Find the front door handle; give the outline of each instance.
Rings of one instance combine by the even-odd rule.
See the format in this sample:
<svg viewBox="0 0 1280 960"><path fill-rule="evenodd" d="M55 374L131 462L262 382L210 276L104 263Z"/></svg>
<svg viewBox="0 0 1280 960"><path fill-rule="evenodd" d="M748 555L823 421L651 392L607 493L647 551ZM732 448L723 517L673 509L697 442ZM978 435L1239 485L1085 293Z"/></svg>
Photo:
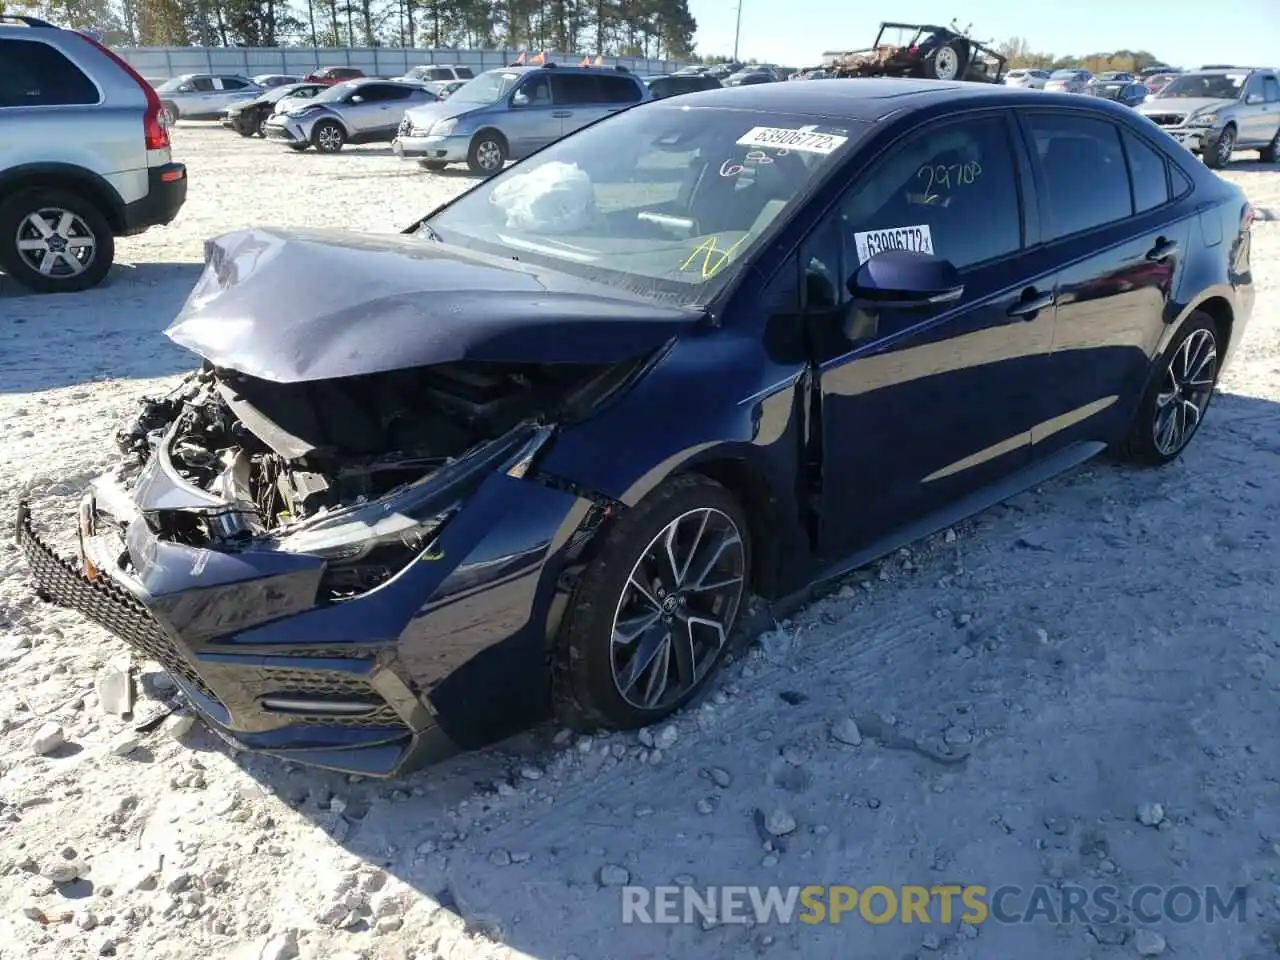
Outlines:
<svg viewBox="0 0 1280 960"><path fill-rule="evenodd" d="M553 111L551 115L554 118L563 119L568 118L572 116L572 112L568 111Z"/></svg>
<svg viewBox="0 0 1280 960"><path fill-rule="evenodd" d="M1052 292L1041 294L1034 288L1027 288L1023 293L1021 299L1007 310L1008 316L1025 320L1033 320L1040 312L1053 306L1056 301L1056 295Z"/></svg>
<svg viewBox="0 0 1280 960"><path fill-rule="evenodd" d="M1162 237L1157 240L1156 244L1146 255L1146 260L1153 262L1158 262L1164 260L1177 252L1179 248L1179 244L1175 241L1169 241Z"/></svg>

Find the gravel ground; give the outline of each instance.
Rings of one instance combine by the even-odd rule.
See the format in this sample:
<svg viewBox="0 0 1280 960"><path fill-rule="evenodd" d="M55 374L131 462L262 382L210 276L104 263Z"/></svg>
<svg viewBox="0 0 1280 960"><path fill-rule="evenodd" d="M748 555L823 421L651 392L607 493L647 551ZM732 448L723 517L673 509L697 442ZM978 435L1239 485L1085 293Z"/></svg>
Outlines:
<svg viewBox="0 0 1280 960"><path fill-rule="evenodd" d="M1163 471L1132 471L1099 460L852 577L836 592L759 639L702 706L653 734L576 739L544 729L392 783L358 781L232 753L178 713L149 734L134 731L172 691L153 665L142 664L132 720L112 715L125 647L71 613L35 601L15 548L0 545L0 958L485 958L794 957L1104 958L1160 955L1238 960L1275 956L1280 939L1280 756L1274 744L1280 649L1280 537L1280 406L1280 170L1242 159L1228 173L1271 218L1255 227L1254 262L1259 294L1253 326L1205 426L1182 461ZM102 289L58 298L29 297L0 281L0 516L9 517L22 490L43 514L69 519L81 484L109 462L108 431L139 394L161 388L193 361L159 335L195 279L204 237L254 222L394 231L472 182L464 174L429 175L375 147L304 156L212 128L184 125L175 132L175 155L190 164L191 197L175 224L120 243L119 265ZM1091 922L868 924L853 913L838 925L622 925L619 884L687 883L706 884L964 884L1036 886L1248 885L1244 922ZM938 741L970 754L963 763L939 763Z"/></svg>

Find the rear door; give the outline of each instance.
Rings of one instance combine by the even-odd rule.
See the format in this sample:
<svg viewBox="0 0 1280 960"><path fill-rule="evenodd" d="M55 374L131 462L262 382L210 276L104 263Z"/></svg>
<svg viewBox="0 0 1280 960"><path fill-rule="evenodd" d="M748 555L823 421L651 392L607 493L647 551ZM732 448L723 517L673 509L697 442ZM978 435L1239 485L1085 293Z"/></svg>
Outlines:
<svg viewBox="0 0 1280 960"><path fill-rule="evenodd" d="M414 89L406 84L388 82L367 84L360 87L357 94L363 102L343 108L344 118L350 118L360 139L368 141L392 140Z"/></svg>
<svg viewBox="0 0 1280 960"><path fill-rule="evenodd" d="M1021 202L1029 173L1010 121L1000 112L979 112L960 119L936 122L903 138L854 181L844 197L800 249L806 313L820 386L822 486L819 496L823 549L838 555L894 530L1026 465L1053 333L1053 265L1034 252L1035 208ZM952 261L960 271L965 290L960 301L911 311L854 309L846 282L877 248L892 247L899 236L914 237L916 246Z"/></svg>
<svg viewBox="0 0 1280 960"><path fill-rule="evenodd" d="M261 93L261 89L245 78L232 76L223 76L216 79L220 90L220 109L224 110L229 106L234 103L251 99Z"/></svg>
<svg viewBox="0 0 1280 960"><path fill-rule="evenodd" d="M1262 92L1264 100L1259 131L1259 142L1264 145L1269 144L1275 139L1280 131L1280 82L1275 75L1267 74L1262 76Z"/></svg>
<svg viewBox="0 0 1280 960"><path fill-rule="evenodd" d="M1178 201L1191 186L1158 146L1128 127L1096 114L1057 109L1022 110L1021 118L1036 173L1046 251L1061 266L1053 344L1044 391L1045 414L1033 431L1034 455L1044 455L1073 442L1112 442L1123 434L1142 389L1167 318L1177 311L1172 302L1187 247L1194 210Z"/></svg>

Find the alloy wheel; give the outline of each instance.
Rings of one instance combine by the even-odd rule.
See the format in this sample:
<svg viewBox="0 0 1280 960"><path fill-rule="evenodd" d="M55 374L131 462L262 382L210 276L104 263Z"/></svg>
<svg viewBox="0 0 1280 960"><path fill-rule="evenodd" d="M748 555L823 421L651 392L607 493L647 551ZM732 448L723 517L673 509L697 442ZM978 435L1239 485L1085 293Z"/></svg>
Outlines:
<svg viewBox="0 0 1280 960"><path fill-rule="evenodd" d="M78 276L93 262L97 245L96 237L83 219L73 212L55 206L34 211L19 221L16 239L18 254L34 270L47 277L62 279Z"/></svg>
<svg viewBox="0 0 1280 960"><path fill-rule="evenodd" d="M498 144L491 140L485 140L478 145L476 152L477 161L485 171L495 171L502 166L502 152Z"/></svg>
<svg viewBox="0 0 1280 960"><path fill-rule="evenodd" d="M323 152L335 152L341 148L343 139L341 131L335 126L331 124L326 124L317 132L317 145Z"/></svg>
<svg viewBox="0 0 1280 960"><path fill-rule="evenodd" d="M1216 148L1217 152L1217 157L1220 165L1225 166L1230 162L1234 150L1235 138L1235 133L1233 129L1229 127L1225 129L1220 137Z"/></svg>
<svg viewBox="0 0 1280 960"><path fill-rule="evenodd" d="M166 126L172 128L176 123L178 119L178 113L174 107L167 105L162 108L162 113Z"/></svg>
<svg viewBox="0 0 1280 960"><path fill-rule="evenodd" d="M653 712L676 702L703 680L717 659L734 626L745 585L745 550L741 533L732 518L718 509L706 507L685 512L666 525L650 542L632 568L615 611L610 651L611 670L618 693L629 705Z"/></svg>
<svg viewBox="0 0 1280 960"><path fill-rule="evenodd" d="M1216 383L1218 359L1215 337L1209 329L1196 329L1185 339L1170 359L1161 389L1156 399L1153 433L1154 444L1158 452L1165 457L1173 457L1186 446L1202 420Z"/></svg>

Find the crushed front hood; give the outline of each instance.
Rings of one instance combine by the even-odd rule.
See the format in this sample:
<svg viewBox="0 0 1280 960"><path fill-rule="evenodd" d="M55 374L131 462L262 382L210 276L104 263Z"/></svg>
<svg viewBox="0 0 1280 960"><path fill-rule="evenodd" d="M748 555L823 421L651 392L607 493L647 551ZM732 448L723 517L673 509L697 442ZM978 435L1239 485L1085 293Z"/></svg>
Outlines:
<svg viewBox="0 0 1280 960"><path fill-rule="evenodd" d="M206 242L206 269L166 335L215 365L274 382L301 382L369 374L462 360L541 363L608 363L626 360L648 351L703 319L701 311L669 307L622 295L611 288L415 237L256 228L230 233Z"/></svg>

